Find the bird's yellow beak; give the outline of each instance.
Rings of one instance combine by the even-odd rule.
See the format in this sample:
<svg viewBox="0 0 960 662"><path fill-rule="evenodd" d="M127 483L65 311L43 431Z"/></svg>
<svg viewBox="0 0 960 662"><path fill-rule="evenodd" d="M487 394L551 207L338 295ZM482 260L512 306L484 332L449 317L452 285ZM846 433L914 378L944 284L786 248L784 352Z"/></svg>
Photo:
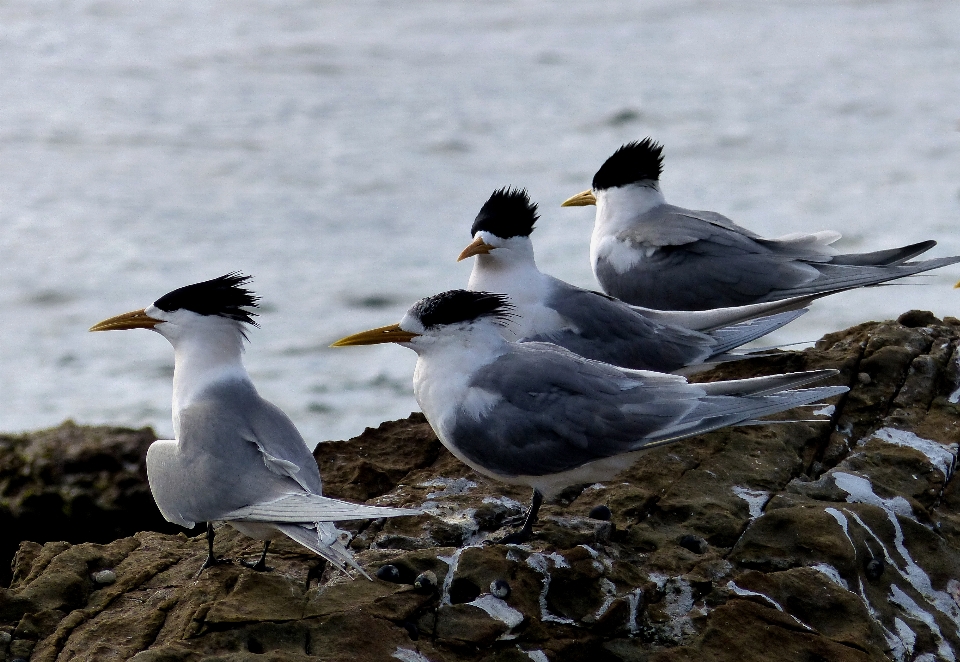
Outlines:
<svg viewBox="0 0 960 662"><path fill-rule="evenodd" d="M458 262L470 257L481 254L487 254L496 248L485 243L480 237L478 237L461 252L457 259Z"/></svg>
<svg viewBox="0 0 960 662"><path fill-rule="evenodd" d="M596 205L596 198L591 190L587 190L570 197L561 204L562 207L583 206L587 206Z"/></svg>
<svg viewBox="0 0 960 662"><path fill-rule="evenodd" d="M393 342L400 343L405 343L420 335L416 333L406 331L401 329L398 324L390 325L369 330L345 337L333 343L330 347L337 347L369 345Z"/></svg>
<svg viewBox="0 0 960 662"><path fill-rule="evenodd" d="M109 318L98 323L88 330L92 332L99 331L118 330L135 329L139 328L152 329L163 321L151 317L146 314L144 308Z"/></svg>
<svg viewBox="0 0 960 662"><path fill-rule="evenodd" d="M954 289L960 288L960 282L958 282L958 283L954 285Z"/></svg>

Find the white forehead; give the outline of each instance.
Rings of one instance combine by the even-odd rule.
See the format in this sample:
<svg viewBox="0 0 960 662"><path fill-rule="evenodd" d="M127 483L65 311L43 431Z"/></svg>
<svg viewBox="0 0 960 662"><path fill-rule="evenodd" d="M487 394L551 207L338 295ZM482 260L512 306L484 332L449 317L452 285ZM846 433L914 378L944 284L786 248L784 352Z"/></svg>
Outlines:
<svg viewBox="0 0 960 662"><path fill-rule="evenodd" d="M399 325L402 330L414 333L422 333L426 330L418 317L410 311L407 311L401 320Z"/></svg>

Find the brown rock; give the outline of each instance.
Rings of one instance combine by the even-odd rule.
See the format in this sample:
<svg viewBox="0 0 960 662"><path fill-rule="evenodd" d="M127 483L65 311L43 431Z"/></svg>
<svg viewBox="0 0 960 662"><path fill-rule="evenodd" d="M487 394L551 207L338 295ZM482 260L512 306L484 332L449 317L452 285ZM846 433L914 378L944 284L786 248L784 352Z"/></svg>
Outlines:
<svg viewBox="0 0 960 662"><path fill-rule="evenodd" d="M323 478L325 494L334 497L365 501L391 491L412 471L428 467L436 461L442 449L440 442L421 413L414 413L406 420L386 422L375 428L368 428L359 436L348 441L336 441L319 444L314 452Z"/></svg>
<svg viewBox="0 0 960 662"><path fill-rule="evenodd" d="M0 585L7 585L11 578L9 561L21 539L41 543L63 540L70 542L109 542L145 529L173 533L179 529L163 519L154 503L147 484L144 460L147 448L156 438L151 429L132 430L123 428L79 426L68 421L58 427L26 434L10 435L0 434L0 527L5 533L0 539Z"/></svg>
<svg viewBox="0 0 960 662"><path fill-rule="evenodd" d="M709 660L719 662L768 662L773 659L784 662L807 662L811 660L829 660L833 662L862 662L887 660L885 656L872 657L858 648L842 645L804 627L790 616L771 607L747 600L734 599L712 612L701 635L694 643L651 655L650 662L672 662Z"/></svg>

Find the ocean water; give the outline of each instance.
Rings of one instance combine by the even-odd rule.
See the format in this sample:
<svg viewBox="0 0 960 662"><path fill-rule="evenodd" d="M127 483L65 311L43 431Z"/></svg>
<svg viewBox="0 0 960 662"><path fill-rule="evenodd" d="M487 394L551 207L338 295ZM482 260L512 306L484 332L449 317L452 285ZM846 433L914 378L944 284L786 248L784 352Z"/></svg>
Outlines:
<svg viewBox="0 0 960 662"><path fill-rule="evenodd" d="M842 231L844 250L870 250L932 238L940 242L933 257L960 253L960 3L924 1L703 1L657 0L571 3L558 0L385 2L102 0L12 0L0 4L0 431L52 426L69 417L79 422L148 425L169 436L172 352L161 336L144 332L88 334L86 328L105 317L147 305L171 289L238 269L253 275L264 305L246 357L257 388L291 415L309 442L346 437L417 408L410 388L414 354L397 346L329 349L330 342L346 334L397 321L415 299L467 283L470 263L455 263L475 214L494 187L526 186L543 212L534 238L541 269L581 286L596 287L587 259L593 208L559 209L561 200L588 187L594 170L621 143L651 134L666 144L665 195L678 205L716 210L767 236L824 228ZM766 342L800 342L864 320L889 318L916 307L947 316L960 312L959 268L948 268L910 284L840 295L817 303L813 311Z"/></svg>

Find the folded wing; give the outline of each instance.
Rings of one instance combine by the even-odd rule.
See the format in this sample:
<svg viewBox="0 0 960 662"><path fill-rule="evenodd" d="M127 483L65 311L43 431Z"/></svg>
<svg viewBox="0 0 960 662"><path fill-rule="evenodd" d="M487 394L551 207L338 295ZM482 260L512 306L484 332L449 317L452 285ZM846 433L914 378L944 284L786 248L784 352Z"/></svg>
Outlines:
<svg viewBox="0 0 960 662"><path fill-rule="evenodd" d="M767 391L819 379L833 372L803 373L792 377L722 386L687 383L683 378L651 372L626 370L584 359L558 347L543 343L523 343L512 346L511 351L473 374L470 386L483 392L490 405L481 416L458 415L453 436L458 440L458 450L473 462L503 476L544 475L566 471L595 460L636 450L651 442L676 439L762 416L845 391L844 386L765 401Z"/></svg>

